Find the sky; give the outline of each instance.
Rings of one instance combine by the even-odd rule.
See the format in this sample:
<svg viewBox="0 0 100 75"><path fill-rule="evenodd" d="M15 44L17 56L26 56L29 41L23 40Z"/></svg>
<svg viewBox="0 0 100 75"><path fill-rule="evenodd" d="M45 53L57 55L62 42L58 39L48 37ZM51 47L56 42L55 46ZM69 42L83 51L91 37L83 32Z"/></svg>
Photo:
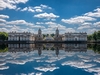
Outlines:
<svg viewBox="0 0 100 75"><path fill-rule="evenodd" d="M86 33L91 34L95 31L96 31L100 30L100 0L0 0L0 31L5 32L10 32L14 31L19 32L26 32L37 33L39 28L41 28L43 34L51 33L55 33L55 30L58 28L61 34L63 34L69 32L88 32Z"/></svg>

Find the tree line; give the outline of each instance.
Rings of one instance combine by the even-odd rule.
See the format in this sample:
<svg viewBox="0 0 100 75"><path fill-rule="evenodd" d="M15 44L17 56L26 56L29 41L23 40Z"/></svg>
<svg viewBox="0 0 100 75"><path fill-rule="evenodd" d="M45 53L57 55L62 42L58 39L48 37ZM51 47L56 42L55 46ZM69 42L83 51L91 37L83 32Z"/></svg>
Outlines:
<svg viewBox="0 0 100 75"><path fill-rule="evenodd" d="M100 40L100 30L98 31L96 31L92 34L87 36L87 38L89 41L93 40L98 41L96 40Z"/></svg>
<svg viewBox="0 0 100 75"><path fill-rule="evenodd" d="M8 40L8 33L4 32L0 32L0 40Z"/></svg>

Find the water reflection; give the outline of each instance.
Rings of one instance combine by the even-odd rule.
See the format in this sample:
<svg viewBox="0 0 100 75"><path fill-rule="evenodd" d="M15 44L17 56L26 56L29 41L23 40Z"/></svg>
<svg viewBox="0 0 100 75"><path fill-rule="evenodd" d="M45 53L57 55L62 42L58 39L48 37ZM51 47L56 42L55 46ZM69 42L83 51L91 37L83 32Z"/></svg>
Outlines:
<svg viewBox="0 0 100 75"><path fill-rule="evenodd" d="M40 51L40 56L42 51L40 50L63 50L69 52L85 52L88 50L86 49L91 49L92 50L96 53L100 53L100 44L85 44L87 43L83 44L67 44L57 43L59 44L55 43L47 43L43 44L42 43L38 44L0 44L0 52L8 52L6 51L13 52L28 52L36 50Z"/></svg>
<svg viewBox="0 0 100 75"><path fill-rule="evenodd" d="M100 73L100 54L96 53L93 52L96 51L96 52L100 50L100 45L96 44L77 44L59 44L53 43L54 44L46 43L48 44L43 44L39 43L41 44L16 44L0 45L0 52L1 50L0 57L0 75L62 75L63 72L66 75L99 75ZM96 48L98 49L95 49Z"/></svg>
<svg viewBox="0 0 100 75"><path fill-rule="evenodd" d="M11 52L28 52L36 50L38 50L38 55L41 55L42 54L42 50L54 50L56 55L58 56L59 54L59 50L63 50L69 52L86 52L87 50L87 44L63 44L59 43L61 44L54 43L56 44L50 43L43 44L41 43L39 44L8 44L8 51Z"/></svg>

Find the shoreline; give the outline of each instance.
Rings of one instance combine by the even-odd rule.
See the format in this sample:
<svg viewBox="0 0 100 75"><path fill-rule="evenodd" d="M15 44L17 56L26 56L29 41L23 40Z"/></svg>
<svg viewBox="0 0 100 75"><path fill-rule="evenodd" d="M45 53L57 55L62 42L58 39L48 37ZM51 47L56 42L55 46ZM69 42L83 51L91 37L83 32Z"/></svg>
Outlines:
<svg viewBox="0 0 100 75"><path fill-rule="evenodd" d="M30 44L34 43L32 44L37 43L100 43L100 41L0 41L0 44L4 44L2 43L6 44L4 43L11 44L20 44L18 43L23 44Z"/></svg>

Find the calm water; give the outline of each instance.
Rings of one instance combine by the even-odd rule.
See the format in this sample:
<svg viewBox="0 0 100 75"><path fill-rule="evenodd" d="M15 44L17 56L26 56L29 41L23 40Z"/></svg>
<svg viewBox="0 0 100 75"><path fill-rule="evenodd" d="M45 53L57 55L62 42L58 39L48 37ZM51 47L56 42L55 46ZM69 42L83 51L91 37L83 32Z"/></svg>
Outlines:
<svg viewBox="0 0 100 75"><path fill-rule="evenodd" d="M94 44L95 45L88 44L90 45L84 44L10 44L6 45L0 45L0 75L100 75L100 45Z"/></svg>

